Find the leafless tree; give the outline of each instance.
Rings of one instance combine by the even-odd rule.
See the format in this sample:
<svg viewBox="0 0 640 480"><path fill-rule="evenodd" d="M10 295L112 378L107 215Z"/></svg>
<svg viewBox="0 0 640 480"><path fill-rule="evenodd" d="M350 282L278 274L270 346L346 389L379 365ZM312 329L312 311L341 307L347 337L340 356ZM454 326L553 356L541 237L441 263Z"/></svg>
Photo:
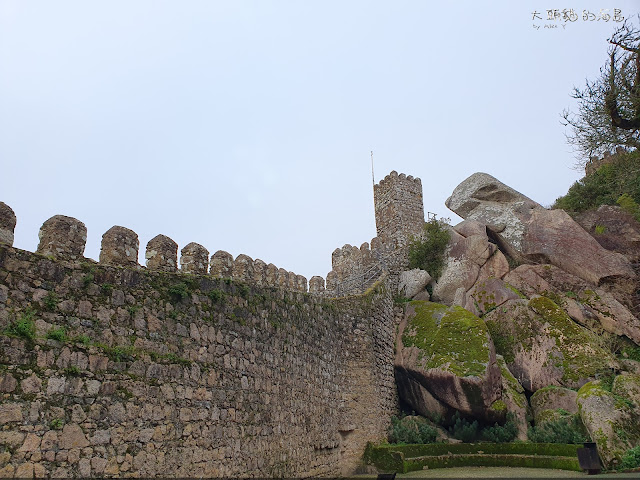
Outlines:
<svg viewBox="0 0 640 480"><path fill-rule="evenodd" d="M595 81L586 80L586 85L582 89L575 87L572 95L578 102L577 112L565 110L562 115L564 125L571 127L571 134L567 135L568 143L574 147L578 159L577 166L583 166L591 157L603 155L605 151L614 151L618 146L630 151L640 148L640 28L627 19L614 33L609 40L610 45L607 64L600 69L600 75Z"/></svg>

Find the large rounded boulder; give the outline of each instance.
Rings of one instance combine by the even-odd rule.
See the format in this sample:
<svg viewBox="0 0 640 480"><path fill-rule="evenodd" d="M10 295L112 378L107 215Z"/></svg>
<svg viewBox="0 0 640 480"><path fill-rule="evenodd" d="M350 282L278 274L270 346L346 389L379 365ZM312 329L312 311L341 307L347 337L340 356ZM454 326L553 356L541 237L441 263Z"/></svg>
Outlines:
<svg viewBox="0 0 640 480"><path fill-rule="evenodd" d="M429 407L418 404L419 397L432 397L446 408L456 410L465 415L473 416L490 422L503 420L506 413L501 397L502 389L501 371L496 359L495 349L487 327L481 319L459 306L449 307L445 305L423 301L414 301L409 304L405 317L399 327L395 362L396 378L399 385L413 385L413 390L421 394L402 398L417 411L424 412ZM401 397L404 389L399 387ZM421 389L429 392L428 396Z"/></svg>

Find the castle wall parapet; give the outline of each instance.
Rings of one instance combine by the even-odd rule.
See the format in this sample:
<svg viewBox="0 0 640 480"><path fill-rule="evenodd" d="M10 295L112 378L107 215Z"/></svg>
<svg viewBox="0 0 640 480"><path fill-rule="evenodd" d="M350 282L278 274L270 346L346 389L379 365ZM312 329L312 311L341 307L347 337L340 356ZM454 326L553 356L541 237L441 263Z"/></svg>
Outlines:
<svg viewBox="0 0 640 480"><path fill-rule="evenodd" d="M130 229L120 226L113 226L108 231L103 234L99 258L99 262L108 265L128 267L138 266L138 260L139 242L137 234Z"/></svg>
<svg viewBox="0 0 640 480"><path fill-rule="evenodd" d="M178 247L177 243L165 235L159 234L147 243L145 256L147 269L159 271L172 272L177 271L177 255Z"/></svg>
<svg viewBox="0 0 640 480"><path fill-rule="evenodd" d="M16 217L14 211L8 205L3 202L0 202L0 244L5 244L13 247L14 236L14 232L16 224Z"/></svg>
<svg viewBox="0 0 640 480"><path fill-rule="evenodd" d="M209 256L209 252L205 247L195 242L191 242L181 250L180 266L181 264L180 270L185 273L198 274L208 274Z"/></svg>
<svg viewBox="0 0 640 480"><path fill-rule="evenodd" d="M83 258L84 251L87 237L87 230L85 224L74 218L62 215L55 215L44 222L40 229L39 236L39 243L36 252L42 255L49 256L59 260L77 260Z"/></svg>
<svg viewBox="0 0 640 480"><path fill-rule="evenodd" d="M226 278L261 286L271 287L300 292L308 292L307 278L259 259L254 260L246 254L240 254L234 259L232 255L226 251L218 250L209 258L209 251L202 245L192 242L181 249L180 268L178 269L178 244L166 235L157 235L148 242L145 250L146 268L152 271L209 275L215 278ZM87 235L86 226L77 219L61 215L57 215L44 222L40 231L40 241L37 253L59 260L72 261L82 261ZM114 226L103 234L99 259L100 264L120 267L143 268L138 264L139 244L138 235L130 229L120 226ZM0 201L0 244L13 245L13 233L16 222L15 214L9 206ZM315 288L312 293L321 294L325 289Z"/></svg>

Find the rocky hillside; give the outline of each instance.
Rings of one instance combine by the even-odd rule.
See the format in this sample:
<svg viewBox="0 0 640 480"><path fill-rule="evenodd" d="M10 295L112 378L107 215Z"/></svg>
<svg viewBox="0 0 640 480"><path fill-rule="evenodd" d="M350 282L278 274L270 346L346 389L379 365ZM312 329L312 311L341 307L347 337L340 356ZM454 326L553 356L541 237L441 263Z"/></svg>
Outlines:
<svg viewBox="0 0 640 480"><path fill-rule="evenodd" d="M615 466L627 450L640 444L640 344L640 321L638 317L638 261L640 257L640 223L618 207L606 206L573 218L562 209L549 210L485 173L476 173L460 183L445 205L465 220L451 228L444 270L437 282L421 272L407 272L404 279L423 279L418 288L412 287L410 302L397 332L395 370L400 397L411 409L444 425L461 416L488 425L514 420L518 427L517 438L525 440L530 426L539 427L562 416L575 418L597 444L602 461L609 467ZM432 291L431 299L424 288Z"/></svg>

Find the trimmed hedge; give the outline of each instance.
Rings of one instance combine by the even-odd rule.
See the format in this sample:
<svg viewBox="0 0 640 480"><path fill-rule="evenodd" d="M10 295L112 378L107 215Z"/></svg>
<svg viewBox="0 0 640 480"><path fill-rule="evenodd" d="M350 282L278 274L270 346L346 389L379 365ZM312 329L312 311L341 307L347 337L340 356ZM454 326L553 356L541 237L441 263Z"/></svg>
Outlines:
<svg viewBox="0 0 640 480"><path fill-rule="evenodd" d="M470 466L503 467L540 468L582 471L577 458L558 456L526 455L494 454L459 454L457 455L452 455L421 457L408 459L403 464L403 473L412 471L421 470L425 467L432 468L444 468Z"/></svg>
<svg viewBox="0 0 640 480"><path fill-rule="evenodd" d="M375 465L379 469L383 471L392 471L405 472L421 469L426 466L430 468L438 468L460 466L501 466L543 468L551 468L580 471L577 455L577 451L582 445L568 444L528 443L480 443L470 444L466 443L452 444L437 443L433 444L398 445L378 445L368 444L364 458L366 463Z"/></svg>

